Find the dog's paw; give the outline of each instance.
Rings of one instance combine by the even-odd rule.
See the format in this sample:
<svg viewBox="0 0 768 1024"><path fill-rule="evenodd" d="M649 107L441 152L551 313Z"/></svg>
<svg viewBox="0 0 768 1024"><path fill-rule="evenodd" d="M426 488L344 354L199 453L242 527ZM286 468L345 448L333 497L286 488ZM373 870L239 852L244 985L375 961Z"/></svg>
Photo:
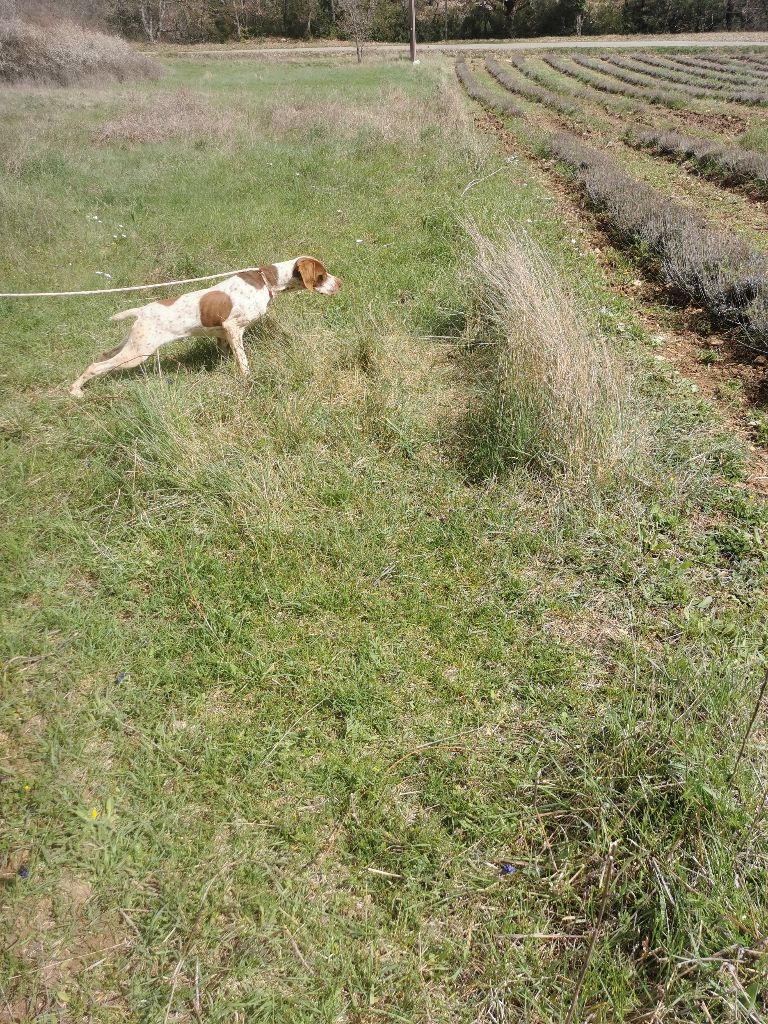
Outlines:
<svg viewBox="0 0 768 1024"><path fill-rule="evenodd" d="M72 386L69 390L70 396L78 399L83 397L83 391L81 387Z"/></svg>

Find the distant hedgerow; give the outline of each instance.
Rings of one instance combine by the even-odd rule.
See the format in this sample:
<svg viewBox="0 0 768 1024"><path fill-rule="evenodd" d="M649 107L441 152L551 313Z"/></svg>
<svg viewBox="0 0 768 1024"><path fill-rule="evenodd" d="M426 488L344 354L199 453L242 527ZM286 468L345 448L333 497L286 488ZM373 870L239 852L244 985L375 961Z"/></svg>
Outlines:
<svg viewBox="0 0 768 1024"><path fill-rule="evenodd" d="M614 232L624 239L640 247L653 261L666 283L703 305L721 322L739 327L751 342L768 351L768 259L764 254L751 249L737 236L713 229L697 216L655 189L622 171L607 157L570 133L560 132L549 141L552 154L572 167L591 205L603 215Z"/></svg>

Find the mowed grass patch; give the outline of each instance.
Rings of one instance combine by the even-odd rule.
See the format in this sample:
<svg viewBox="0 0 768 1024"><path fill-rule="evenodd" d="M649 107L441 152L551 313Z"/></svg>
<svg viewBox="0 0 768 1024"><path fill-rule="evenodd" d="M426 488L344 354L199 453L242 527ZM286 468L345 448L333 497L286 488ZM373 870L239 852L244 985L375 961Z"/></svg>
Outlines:
<svg viewBox="0 0 768 1024"><path fill-rule="evenodd" d="M253 376L244 382L204 339L177 345L145 371L102 379L75 404L64 389L92 357L120 336L107 318L121 300L2 306L11 351L3 369L5 655L2 782L6 935L2 994L18 1019L124 1020L389 1021L562 1020L591 937L608 842L621 843L607 911L583 993L585 1011L620 1018L663 1001L694 1020L703 997L716 1007L759 998L760 956L733 958L735 975L706 957L735 944L756 950L766 925L760 735L728 783L760 679L765 610L764 507L739 488L741 454L700 402L647 358L626 301L607 292L596 264L564 235L556 209L525 166L474 140L435 68L202 65L175 67L141 96L194 95L195 108L243 115L231 134L175 135L161 143L114 139L91 145L94 131L137 108L112 92L23 99L46 123L3 186L7 243L2 278L18 288L83 286L100 269L122 284L313 252L345 280L339 297L283 296L247 341ZM455 453L455 429L477 396L457 350L472 303L462 216L492 236L499 222L524 223L569 285L569 294L632 374L650 439L647 461L600 492L556 484L515 463L477 482ZM382 95L398 94L404 143L382 119ZM350 115L339 128L319 115L323 102ZM295 115L273 119L276 93ZM675 957L698 957L694 970L680 972Z"/></svg>

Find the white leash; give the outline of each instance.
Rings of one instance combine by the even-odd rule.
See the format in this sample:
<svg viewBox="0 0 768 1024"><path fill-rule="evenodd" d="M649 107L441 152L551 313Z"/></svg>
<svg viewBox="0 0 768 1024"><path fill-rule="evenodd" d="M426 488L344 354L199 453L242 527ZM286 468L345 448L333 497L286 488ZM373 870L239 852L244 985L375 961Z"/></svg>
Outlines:
<svg viewBox="0 0 768 1024"><path fill-rule="evenodd" d="M224 278L251 271L261 270L259 267L250 267L226 272L188 279L184 279L144 285L89 290L50 292L0 293L0 299L15 298L60 297L110 294L148 290Z"/></svg>

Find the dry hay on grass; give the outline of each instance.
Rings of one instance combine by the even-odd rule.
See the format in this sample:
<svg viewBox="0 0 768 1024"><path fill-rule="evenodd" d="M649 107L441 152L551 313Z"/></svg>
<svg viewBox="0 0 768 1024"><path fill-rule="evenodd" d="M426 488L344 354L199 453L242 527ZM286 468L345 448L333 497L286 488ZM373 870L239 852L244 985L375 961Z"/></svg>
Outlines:
<svg viewBox="0 0 768 1024"><path fill-rule="evenodd" d="M352 98L327 101L284 100L273 108L270 115L270 129L280 137L289 132L315 129L319 125L329 125L334 134L347 138L354 138L364 133L384 142L397 144L408 148L418 145L427 132L449 132L456 145L478 148L471 141L476 134L454 80L443 74L438 79L437 94L418 98L396 86L385 89L369 104L354 102ZM478 149L486 149L483 141Z"/></svg>
<svg viewBox="0 0 768 1024"><path fill-rule="evenodd" d="M374 103L364 104L343 99L321 101L294 94L243 110L234 105L222 106L204 94L186 88L171 92L132 92L123 98L120 111L97 127L92 137L95 144L125 143L130 144L159 143L174 139L197 143L274 139L320 131L345 139L353 139L365 134L379 141L410 147L418 145L425 132L450 132L454 142L470 150L473 165L481 162L487 147L485 140L478 140L454 83L443 76L438 83L437 95L418 100L397 86L385 90Z"/></svg>
<svg viewBox="0 0 768 1024"><path fill-rule="evenodd" d="M96 129L92 137L96 144L127 143L157 143L175 139L197 140L202 139L217 140L233 136L248 128L248 119L231 109L220 108L188 89L182 89L174 92L149 96L137 93L126 97L126 110L106 121Z"/></svg>
<svg viewBox="0 0 768 1024"><path fill-rule="evenodd" d="M122 81L133 78L158 77L162 70L156 62L132 49L123 39L88 29L67 21L41 24L26 21L20 18L9 18L0 25L0 81L8 83L24 83L66 86L81 82L105 80Z"/></svg>

